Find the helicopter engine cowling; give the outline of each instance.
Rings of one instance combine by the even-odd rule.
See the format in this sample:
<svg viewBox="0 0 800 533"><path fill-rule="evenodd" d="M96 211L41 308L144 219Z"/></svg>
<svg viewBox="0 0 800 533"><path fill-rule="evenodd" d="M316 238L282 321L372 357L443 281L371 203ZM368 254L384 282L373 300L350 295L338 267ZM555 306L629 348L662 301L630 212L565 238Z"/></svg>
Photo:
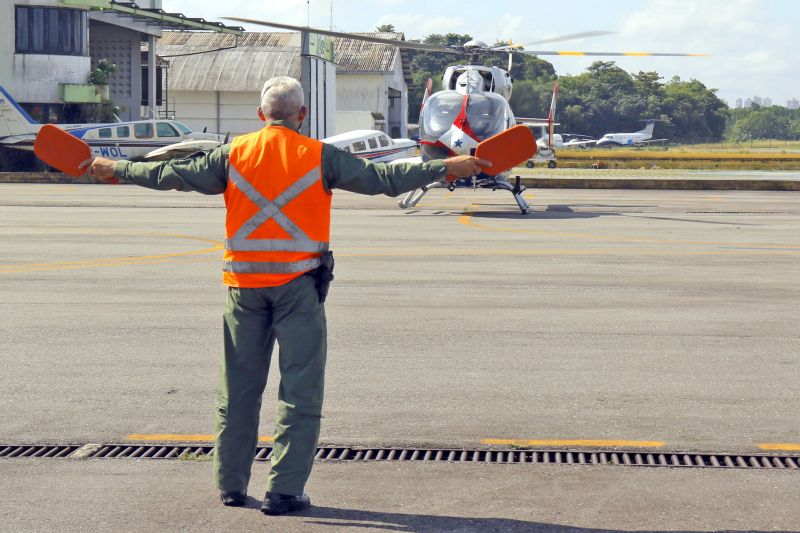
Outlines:
<svg viewBox="0 0 800 533"><path fill-rule="evenodd" d="M425 160L445 158L454 155L469 155L479 142L495 135L514 125L514 119L507 101L502 96L492 93L470 94L464 95L454 91L442 91L429 97L421 114L419 126L422 156Z"/></svg>

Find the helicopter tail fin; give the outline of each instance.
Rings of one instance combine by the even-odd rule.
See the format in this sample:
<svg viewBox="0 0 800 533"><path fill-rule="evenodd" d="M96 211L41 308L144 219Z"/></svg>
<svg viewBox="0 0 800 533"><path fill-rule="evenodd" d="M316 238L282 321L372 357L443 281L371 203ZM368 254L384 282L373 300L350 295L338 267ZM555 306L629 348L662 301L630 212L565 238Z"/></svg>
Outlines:
<svg viewBox="0 0 800 533"><path fill-rule="evenodd" d="M557 102L557 98L559 87L557 80L553 86L553 93L552 97L551 104L548 116L548 137L549 149L552 150L554 141L554 127L556 110Z"/></svg>
<svg viewBox="0 0 800 533"><path fill-rule="evenodd" d="M426 82L425 89L422 100L420 108L420 119L422 114L422 110L427 100L430 96L432 92L432 88L433 82L432 78L428 78Z"/></svg>
<svg viewBox="0 0 800 533"><path fill-rule="evenodd" d="M37 132L41 124L34 120L13 98L1 85L0 88L0 138L19 135L33 134Z"/></svg>

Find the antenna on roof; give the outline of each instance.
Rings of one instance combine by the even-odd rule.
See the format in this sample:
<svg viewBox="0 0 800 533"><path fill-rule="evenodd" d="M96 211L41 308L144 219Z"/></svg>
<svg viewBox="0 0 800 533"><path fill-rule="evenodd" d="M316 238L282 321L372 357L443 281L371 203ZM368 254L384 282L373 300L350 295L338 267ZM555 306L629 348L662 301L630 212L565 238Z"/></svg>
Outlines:
<svg viewBox="0 0 800 533"><path fill-rule="evenodd" d="M330 0L330 30L333 31L333 0Z"/></svg>
<svg viewBox="0 0 800 533"><path fill-rule="evenodd" d="M307 26L310 27L310 0L307 0Z"/></svg>

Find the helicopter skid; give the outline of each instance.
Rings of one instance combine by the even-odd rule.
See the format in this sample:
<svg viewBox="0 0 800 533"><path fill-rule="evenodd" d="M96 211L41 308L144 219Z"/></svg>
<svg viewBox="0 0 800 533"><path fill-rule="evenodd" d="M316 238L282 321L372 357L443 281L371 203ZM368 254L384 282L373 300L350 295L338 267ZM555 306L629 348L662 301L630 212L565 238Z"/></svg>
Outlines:
<svg viewBox="0 0 800 533"><path fill-rule="evenodd" d="M417 204L430 189L447 187L448 186L441 182L434 182L421 188L410 191L403 199L398 202L399 207L403 209L416 206Z"/></svg>
<svg viewBox="0 0 800 533"><path fill-rule="evenodd" d="M407 193L405 197L397 203L402 210L411 207L415 207L418 203L429 190L439 188L446 188L451 191L457 188L489 188L493 190L501 189L509 191L514 196L522 215L529 214L531 207L523 197L522 193L526 190L525 186L520 184L520 179L518 175L513 185L505 179L499 179L496 177L487 177L483 174L483 178L478 177L469 180L465 179L447 183L443 182L435 182Z"/></svg>
<svg viewBox="0 0 800 533"><path fill-rule="evenodd" d="M496 181L493 188L496 189L502 189L511 192L514 198L517 203L522 215L527 215L530 211L530 206L521 194L526 190L526 186L520 185L520 178L516 176L516 183L513 185L507 181L504 180L500 181Z"/></svg>

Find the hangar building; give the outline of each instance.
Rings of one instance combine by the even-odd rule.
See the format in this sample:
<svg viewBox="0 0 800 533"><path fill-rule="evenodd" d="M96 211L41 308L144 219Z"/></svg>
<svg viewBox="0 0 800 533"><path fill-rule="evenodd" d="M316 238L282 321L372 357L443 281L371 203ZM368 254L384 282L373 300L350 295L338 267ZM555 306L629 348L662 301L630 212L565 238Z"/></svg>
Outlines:
<svg viewBox="0 0 800 533"><path fill-rule="evenodd" d="M270 77L282 75L300 78L300 34L281 32L247 32L241 37L216 33L184 32L164 32L157 44L158 56L170 64L164 76L166 89L164 114L173 115L193 129L202 129L235 135L255 131L261 124L255 112L263 82ZM411 83L411 74L406 54L396 47L333 37L332 41L336 75L323 81L328 85L335 84L335 101L327 105L336 109L333 128L328 125L328 135L358 129L379 129L394 137L405 137L407 133L408 87ZM403 40L402 33L370 33L381 38Z"/></svg>

